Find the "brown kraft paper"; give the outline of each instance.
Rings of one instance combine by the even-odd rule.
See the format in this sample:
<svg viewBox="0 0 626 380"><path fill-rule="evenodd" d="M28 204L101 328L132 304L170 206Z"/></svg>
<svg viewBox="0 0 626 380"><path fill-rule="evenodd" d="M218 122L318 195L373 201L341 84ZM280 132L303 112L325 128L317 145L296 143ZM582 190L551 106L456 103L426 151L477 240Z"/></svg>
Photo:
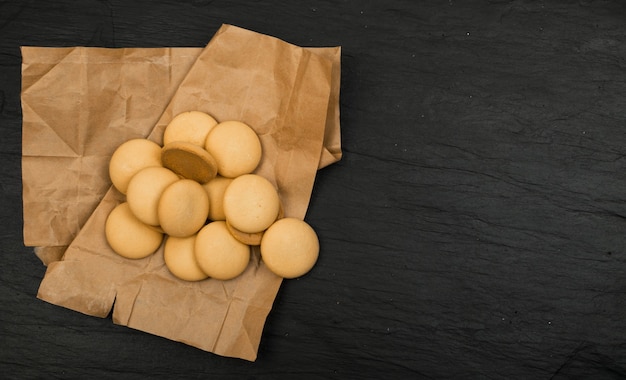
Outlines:
<svg viewBox="0 0 626 380"><path fill-rule="evenodd" d="M202 49L196 48L183 48L125 49L22 47L22 107L23 111L22 146L22 170L24 226L24 245L39 247L36 252L45 264L59 259L111 185L108 173L108 161L115 148L123 142L132 138L147 136L162 113L173 94Z"/></svg>
<svg viewBox="0 0 626 380"><path fill-rule="evenodd" d="M104 105L94 120L121 126L136 123L154 127L148 138L160 143L164 128L174 115L184 111L197 110L209 113L218 120L241 120L253 127L260 136L265 156L256 171L275 184L283 202L285 215L303 219L308 206L316 171L340 158L338 119L338 48L303 49L272 37L224 24L192 64L159 117L151 120L147 112L140 122L129 116L133 108L133 97L123 92L126 114L115 114ZM106 317L113 307L113 322L178 341L221 355L255 360L263 327L282 280L270 272L260 259L258 247L252 247L250 264L242 275L230 281L207 280L193 283L178 280L169 273L163 262L162 248L147 259L129 260L118 256L109 247L104 236L104 221L113 207L123 200L123 196L111 186L68 246L61 261L50 261L37 296L45 301L93 316ZM85 137L68 135L66 139L75 143L75 148L65 153L72 158L83 153ZM115 92L124 87L113 83L101 83L92 91ZM99 165L100 172L86 175L108 178L106 168ZM117 145L112 144L99 153L108 158ZM47 113L38 112L39 117L47 121ZM141 55L146 49L127 52ZM25 85L25 96L33 88ZM177 55L170 48L169 57ZM80 177L73 186L83 182ZM170 73L167 78L177 79ZM72 123L69 116L64 122Z"/></svg>
<svg viewBox="0 0 626 380"><path fill-rule="evenodd" d="M108 175L108 162L113 151L122 142L131 138L147 136L202 48L120 48L116 49L81 47L62 48L44 47L22 47L23 67L22 71L23 137L22 169L23 177L24 242L26 246L34 246L37 255L45 265L61 259L64 252L111 185ZM341 159L339 108L340 74L340 48L306 48L333 61L332 87L327 116L323 149L319 164L319 170ZM118 91L103 91L101 82L106 80L105 84ZM114 115L110 118L98 116L103 114Z"/></svg>

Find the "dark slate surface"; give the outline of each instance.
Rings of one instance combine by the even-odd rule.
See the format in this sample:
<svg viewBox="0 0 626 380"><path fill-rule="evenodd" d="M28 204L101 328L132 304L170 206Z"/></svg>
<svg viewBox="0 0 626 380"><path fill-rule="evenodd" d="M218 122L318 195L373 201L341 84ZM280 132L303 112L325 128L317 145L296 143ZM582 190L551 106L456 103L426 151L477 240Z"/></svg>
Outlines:
<svg viewBox="0 0 626 380"><path fill-rule="evenodd" d="M1 168L0 371L5 378L251 378L329 378L614 379L626 377L626 6L619 1L309 1L305 2L251 1L9 1L0 2L0 86ZM222 23L230 23L306 46L343 46L341 110L344 160L319 172L307 219L320 234L322 250L318 265L308 276L284 283L268 319L256 363L218 356L39 301L35 295L46 268L22 242L21 173L20 45L129 47L204 46Z"/></svg>

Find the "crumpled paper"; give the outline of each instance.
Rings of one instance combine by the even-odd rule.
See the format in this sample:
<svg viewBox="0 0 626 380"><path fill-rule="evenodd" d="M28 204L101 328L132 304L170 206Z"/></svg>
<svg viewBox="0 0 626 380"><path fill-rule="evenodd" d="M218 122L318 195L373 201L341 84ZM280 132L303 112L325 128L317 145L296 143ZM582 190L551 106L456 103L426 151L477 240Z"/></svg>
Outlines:
<svg viewBox="0 0 626 380"><path fill-rule="evenodd" d="M115 148L130 138L147 137L202 49L198 48L182 48L126 49L22 47L22 98L23 120L22 173L23 184L24 245L39 247L36 252L45 264L59 259L111 185L108 173L108 162Z"/></svg>
<svg viewBox="0 0 626 380"><path fill-rule="evenodd" d="M24 226L25 245L38 247L38 255L48 267L37 296L45 301L93 316L106 317L112 309L115 323L185 343L220 355L255 360L264 324L282 280L270 272L260 259L258 247L251 247L251 261L242 276L229 281L207 280L195 283L178 280L169 273L163 262L162 248L154 255L142 260L128 260L115 255L104 238L104 222L110 210L124 198L111 186L107 171L109 158L117 146L130 138L147 137L160 144L164 127L179 112L194 110L206 111L218 120L241 120L252 126L259 135L265 153L257 171L277 186L286 215L304 219L312 190L316 171L341 159L339 117L340 48L302 48L272 37L229 25L223 25L205 48L115 49L89 48L23 48L23 84L22 99L24 119L23 140Z"/></svg>

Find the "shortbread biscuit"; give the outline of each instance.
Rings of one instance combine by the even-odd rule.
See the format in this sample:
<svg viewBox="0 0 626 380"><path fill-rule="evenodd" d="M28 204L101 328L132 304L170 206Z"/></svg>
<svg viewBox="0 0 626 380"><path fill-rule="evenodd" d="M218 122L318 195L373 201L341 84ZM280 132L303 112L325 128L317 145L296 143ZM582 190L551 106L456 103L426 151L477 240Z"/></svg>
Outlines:
<svg viewBox="0 0 626 380"><path fill-rule="evenodd" d="M179 176L172 171L164 167L149 167L141 170L132 177L129 183L126 199L133 214L144 223L155 226L159 226L158 211L158 203L161 195L166 188L171 184L179 180Z"/></svg>
<svg viewBox="0 0 626 380"><path fill-rule="evenodd" d="M123 202L118 205L111 211L106 220L105 225L105 233L106 239L110 247L118 254L123 257L131 259L140 259L152 255L160 246L163 239L163 234L137 219L131 211L128 202Z"/></svg>
<svg viewBox="0 0 626 380"><path fill-rule="evenodd" d="M205 149L190 142L176 141L167 144L163 146L161 154L161 159L163 166L171 170L184 178L190 179L201 183L205 183L215 178L217 171L217 165L215 159Z"/></svg>
<svg viewBox="0 0 626 380"><path fill-rule="evenodd" d="M167 268L174 276L182 280L189 281L198 281L206 279L208 275L202 271L196 261L194 251L196 234L182 238L168 236L165 241L164 248L164 260Z"/></svg>
<svg viewBox="0 0 626 380"><path fill-rule="evenodd" d="M280 202L278 194L273 184L263 177L255 174L247 174L235 178L225 190L223 201L224 212L227 221L236 229L246 233L255 233L263 231L271 225L277 218L280 208Z"/></svg>
<svg viewBox="0 0 626 380"><path fill-rule="evenodd" d="M164 189L159 199L157 211L159 224L165 233L171 236L182 238L193 235L200 230L207 220L209 212L209 198L204 188L198 182L188 179L181 179L174 182Z"/></svg>
<svg viewBox="0 0 626 380"><path fill-rule="evenodd" d="M111 181L115 188L123 194L126 194L128 184L133 175L143 168L154 166L162 166L161 161L161 146L151 140L138 138L129 140L121 144L114 152L109 163L109 173Z"/></svg>
<svg viewBox="0 0 626 380"><path fill-rule="evenodd" d="M202 271L212 278L220 280L227 280L235 278L245 271L250 259L250 247L234 238L227 229L226 222L222 221L215 221L206 225L198 232L194 247L195 257L198 264Z"/></svg>
<svg viewBox="0 0 626 380"><path fill-rule="evenodd" d="M255 233L246 233L234 228L231 224L226 221L226 225L230 233L239 241L247 245L254 246L259 246L264 232L264 231L259 232Z"/></svg>
<svg viewBox="0 0 626 380"><path fill-rule="evenodd" d="M261 257L263 261L272 272L281 277L289 279L300 277L310 271L317 261L319 254L319 241L317 235L311 226L298 218L281 218L274 223L264 232L260 247Z"/></svg>
<svg viewBox="0 0 626 380"><path fill-rule="evenodd" d="M191 143L198 146L204 147L207 135L217 122L213 117L206 113L198 111L187 111L177 115L169 122L164 131L163 140L163 145L176 141L183 141Z"/></svg>
<svg viewBox="0 0 626 380"><path fill-rule="evenodd" d="M216 159L218 173L225 177L234 178L244 174L252 173L260 163L262 152L262 148L260 140L256 133L251 127L244 123L239 121L225 121L214 126L208 135L205 144L205 149Z"/></svg>

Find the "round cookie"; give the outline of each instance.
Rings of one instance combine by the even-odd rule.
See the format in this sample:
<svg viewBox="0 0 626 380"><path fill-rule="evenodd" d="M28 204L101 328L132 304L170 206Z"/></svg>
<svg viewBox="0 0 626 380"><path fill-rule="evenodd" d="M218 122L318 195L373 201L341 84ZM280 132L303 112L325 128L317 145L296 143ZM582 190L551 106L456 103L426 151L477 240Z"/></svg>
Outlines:
<svg viewBox="0 0 626 380"><path fill-rule="evenodd" d="M176 277L182 280L189 281L200 281L205 279L209 276L201 270L196 261L194 251L196 234L187 237L181 238L170 236L165 240L164 249L164 261L169 271Z"/></svg>
<svg viewBox="0 0 626 380"><path fill-rule="evenodd" d="M159 224L165 233L172 236L181 238L191 236L200 230L206 223L209 211L209 198L204 188L198 182L188 179L181 179L167 186L162 193L158 202L157 212Z"/></svg>
<svg viewBox="0 0 626 380"><path fill-rule="evenodd" d="M215 159L203 148L188 142L180 141L176 141L167 144L162 148L161 159L163 166L178 174L184 178L191 179L200 183L205 183L215 178L217 171L217 165Z"/></svg>
<svg viewBox="0 0 626 380"><path fill-rule="evenodd" d="M198 111L183 112L175 116L166 127L164 131L163 140L163 145L176 141L182 141L189 142L198 146L204 147L206 138L210 131L217 123L215 119L206 113Z"/></svg>
<svg viewBox="0 0 626 380"><path fill-rule="evenodd" d="M141 170L132 177L129 183L126 198L130 208L134 215L143 223L155 226L159 225L158 212L158 203L162 193L169 185L179 180L179 178L175 173L168 169L163 167L149 167Z"/></svg>
<svg viewBox="0 0 626 380"><path fill-rule="evenodd" d="M254 246L259 246L264 232L264 231L259 232L255 233L246 233L236 229L231 224L226 221L226 224L229 231L237 240L247 245Z"/></svg>
<svg viewBox="0 0 626 380"><path fill-rule="evenodd" d="M300 219L288 217L278 220L267 229L263 235L260 247L261 257L263 261L272 272L281 277L289 279L300 277L310 271L315 264L319 255L319 241L317 235L311 226Z"/></svg>
<svg viewBox="0 0 626 380"><path fill-rule="evenodd" d="M218 175L210 181L202 185L207 193L208 194L210 207L208 218L213 221L221 220L225 220L225 217L223 207L223 202L224 192L233 179L224 177Z"/></svg>
<svg viewBox="0 0 626 380"><path fill-rule="evenodd" d="M234 179L226 189L223 200L224 213L227 221L236 229L246 233L255 233L260 232L268 228L276 219L279 213L280 207L280 202L278 194L272 183L260 175L252 174L245 174Z"/></svg>
<svg viewBox="0 0 626 380"><path fill-rule="evenodd" d="M218 173L224 177L233 178L253 172L259 164L262 154L262 149L259 137L253 129L245 123L238 121L224 121L214 126L208 135L205 144L205 148L215 159L217 163Z"/></svg>
<svg viewBox="0 0 626 380"><path fill-rule="evenodd" d="M131 211L128 202L123 202L115 207L108 216L105 223L105 237L110 247L120 256L131 259L139 259L144 258L154 253L161 245L164 235L137 219Z"/></svg>
<svg viewBox="0 0 626 380"><path fill-rule="evenodd" d="M161 161L161 146L150 140L138 138L129 140L123 143L116 149L111 157L109 164L109 175L115 188L123 194L126 194L128 184L133 175L137 173L141 169L152 166L162 166Z"/></svg>
<svg viewBox="0 0 626 380"><path fill-rule="evenodd" d="M227 280L235 278L245 271L250 259L250 250L249 246L238 241L230 234L224 221L216 221L208 224L201 229L197 235L194 247L195 257L198 264L202 271L212 278L220 280Z"/></svg>

